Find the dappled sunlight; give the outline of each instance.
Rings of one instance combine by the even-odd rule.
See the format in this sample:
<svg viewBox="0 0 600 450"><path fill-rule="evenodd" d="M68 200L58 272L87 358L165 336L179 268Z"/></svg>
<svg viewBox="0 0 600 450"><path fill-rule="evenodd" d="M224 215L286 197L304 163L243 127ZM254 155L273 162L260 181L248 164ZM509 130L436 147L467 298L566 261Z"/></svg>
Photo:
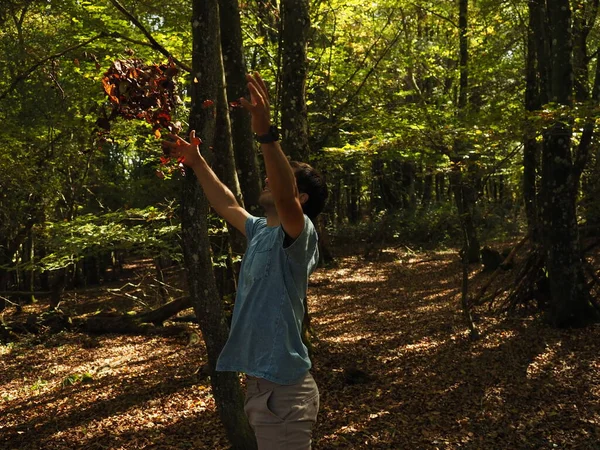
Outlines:
<svg viewBox="0 0 600 450"><path fill-rule="evenodd" d="M416 307L413 311L414 314L428 314L448 309L450 307L446 304L442 303L430 303L425 305Z"/></svg>
<svg viewBox="0 0 600 450"><path fill-rule="evenodd" d="M422 340L413 344L408 344L404 346L404 352L409 353L415 353L430 352L434 350L440 346L445 344L448 340L437 340L426 337Z"/></svg>
<svg viewBox="0 0 600 450"><path fill-rule="evenodd" d="M562 342L559 341L552 344L548 344L544 350L544 351L537 355L527 367L527 378L533 380L550 376L555 376L559 375L563 377L571 375L576 369L576 361L569 361L563 357L562 358L557 354L562 346ZM572 359L576 360L576 355L572 353L567 355L568 359Z"/></svg>
<svg viewBox="0 0 600 450"><path fill-rule="evenodd" d="M577 353L565 352L561 332L546 327L534 317L512 318L489 312L487 304L473 310L481 338L472 342L460 305L462 268L454 250L443 253L394 257L386 252L386 261L368 262L361 268L355 258L342 258L339 269L320 272L310 290L309 299L318 341L316 345L316 376L323 394L319 448L459 448L540 448L557 443L593 441L591 429L600 424L600 415L595 412L600 400L600 363L594 366L593 348L586 347L591 329L577 333L571 344L578 347ZM342 375L348 367L362 370L376 378L368 384L356 386L344 384ZM474 265L469 270L471 295L489 276ZM578 380L573 375L583 367L575 364L577 355L584 353L590 366ZM564 432L564 418L574 423L585 421L587 429L578 432L575 426ZM331 275L341 270L349 276L346 280ZM578 392L587 392L586 398L573 395ZM374 269L378 274L368 278Z"/></svg>
<svg viewBox="0 0 600 450"><path fill-rule="evenodd" d="M440 289L438 290L432 289L423 292L429 293L428 295L424 295L423 298L424 300L433 301L444 301L446 297L455 293L456 289L449 288L451 289Z"/></svg>
<svg viewBox="0 0 600 450"><path fill-rule="evenodd" d="M403 254L391 249L381 261L363 262L360 257L341 258L337 269L319 269L311 281L308 298L315 333L313 373L321 393L321 407L315 433L315 449L418 449L569 448L570 443L600 442L600 363L594 343L600 339L600 327L566 332L549 328L535 317L508 317L488 311L488 304L473 310L481 338L472 342L460 306L461 266L454 253ZM73 333L53 335L44 344L34 341L0 347L0 396L3 419L0 429L9 448L39 448L57 450L67 448L190 448L222 450L229 448L211 394L209 379L196 373L207 357L202 343L192 344L186 332L172 337L110 335L94 337ZM486 278L477 274L473 269L470 293ZM187 333L198 332L197 325L189 325Z"/></svg>
<svg viewBox="0 0 600 450"><path fill-rule="evenodd" d="M357 342L361 340L367 340L371 338L373 334L355 333L349 332L331 339L332 342L339 343L352 343Z"/></svg>
<svg viewBox="0 0 600 450"><path fill-rule="evenodd" d="M15 345L8 353L9 358L3 358L3 365L13 371L18 370L15 364L26 359L35 360L35 354L51 351L43 357L49 362L46 367L38 366L25 383L21 375L8 383L0 384L1 407L6 411L0 430L13 430L15 442L34 426L38 431L39 448L76 448L81 440L105 440L108 429L112 440L127 442L133 433L143 429L152 443L152 436L167 435L174 423L208 413L207 422L217 423L213 398L205 381L199 380L194 374L204 359L204 346L189 345L186 338L170 338L139 336L119 336L95 338L89 343L85 335L63 334L57 346L50 349L40 346ZM47 413L52 412L52 422L47 422ZM53 447L52 443L62 442L62 447ZM61 362L52 365L53 357ZM216 442L223 438L217 432ZM5 370L1 376L5 377L9 374ZM87 344L91 348L81 348ZM25 408L29 413L23 415Z"/></svg>

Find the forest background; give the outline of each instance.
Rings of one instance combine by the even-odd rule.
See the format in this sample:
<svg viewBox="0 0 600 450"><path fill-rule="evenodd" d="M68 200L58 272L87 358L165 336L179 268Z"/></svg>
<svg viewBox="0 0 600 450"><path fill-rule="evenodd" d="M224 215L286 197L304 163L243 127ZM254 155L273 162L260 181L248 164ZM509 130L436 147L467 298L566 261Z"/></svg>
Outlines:
<svg viewBox="0 0 600 450"><path fill-rule="evenodd" d="M56 333L66 333L142 335L180 329L170 319L192 307L205 351L203 372L223 425L215 425L235 448L255 448L242 408L242 390L238 376L210 371L225 340L235 291L235 272L245 244L211 213L193 175L163 156L159 138L168 128L155 120L126 120L115 108L114 96L126 103L132 86L162 63L161 83L176 80L176 107L169 110L169 121L181 123L181 135L194 128L203 141L202 152L248 210L260 214L257 201L265 175L247 115L235 102L247 93L244 73L259 70L271 90L274 122L282 129L282 148L293 159L310 162L325 174L331 193L319 223L323 271L347 268L350 253L385 266L386 251L441 262L457 273L455 297L449 296L471 343L486 337L478 306L495 313L525 314L546 331L592 325L599 319L595 254L600 216L597 123L600 88L598 0L569 0L415 2L407 1L207 0L160 2L152 0L4 0L0 6L0 148L0 300L3 357L17 357L33 336L48 344ZM481 448L470 430L452 444L428 431L418 435L432 446ZM82 292L104 285L110 297L128 300L125 309L90 301ZM365 384L373 375L356 366L339 369L348 384ZM306 336L316 352L324 350L317 325L306 322ZM346 446L338 431L321 434L321 446ZM403 448L399 437L390 433L378 437L381 448ZM565 442L582 449L598 435L566 436ZM95 380L91 374L77 372L62 378L69 385ZM598 425L597 392L591 398L586 423ZM121 75L123 83L107 88L105 75L110 68ZM5 394L2 407L16 406L20 396ZM586 361L587 375L597 380L597 363ZM507 444L514 437L494 431L492 438ZM25 434L7 436L5 441L16 447ZM146 105L146 111L161 112L155 101ZM488 272L478 278L481 258ZM25 426L16 422L11 430L19 434ZM552 448L548 433L540 441ZM582 328L589 338L596 327ZM339 296L348 283L330 293Z"/></svg>

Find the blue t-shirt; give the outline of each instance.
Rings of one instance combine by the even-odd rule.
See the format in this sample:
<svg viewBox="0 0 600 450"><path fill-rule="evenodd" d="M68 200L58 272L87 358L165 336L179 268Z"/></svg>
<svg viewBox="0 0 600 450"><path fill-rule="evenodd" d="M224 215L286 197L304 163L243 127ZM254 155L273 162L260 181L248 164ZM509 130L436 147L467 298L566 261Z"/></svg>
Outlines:
<svg viewBox="0 0 600 450"><path fill-rule="evenodd" d="M242 262L229 337L218 359L216 370L241 372L280 384L292 384L305 375L311 367L307 349L301 339L304 310L303 300L306 295L309 276L317 266L318 258L317 233L310 219L306 215L304 230L288 247L284 248L285 232L281 226L268 227L265 218L249 216L245 224L248 246Z"/></svg>

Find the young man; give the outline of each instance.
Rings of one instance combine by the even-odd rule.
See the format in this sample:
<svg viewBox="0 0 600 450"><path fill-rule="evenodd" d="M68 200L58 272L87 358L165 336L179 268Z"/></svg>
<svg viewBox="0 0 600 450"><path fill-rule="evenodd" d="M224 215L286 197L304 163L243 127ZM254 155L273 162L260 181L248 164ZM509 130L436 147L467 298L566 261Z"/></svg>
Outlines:
<svg viewBox="0 0 600 450"><path fill-rule="evenodd" d="M251 102L241 98L241 103L251 114L253 131L261 145L267 176L259 202L265 210L266 218L253 217L239 205L230 191L216 176L199 152L199 148L174 135L175 142L162 142L165 148L172 157L183 157L183 163L193 169L211 205L217 213L248 238L248 247L242 262L229 339L219 358L216 370L242 372L247 375L247 389L245 409L257 439L259 450L306 450L311 448L312 429L316 419L319 406L319 391L309 370L312 365L301 337L305 298L309 276L316 267L318 260L317 235L312 221L323 209L327 195L327 188L321 176L306 163L289 163L278 142L279 135L270 122L270 110L267 89L259 74L247 75ZM190 141L194 142L195 132L191 130Z"/></svg>

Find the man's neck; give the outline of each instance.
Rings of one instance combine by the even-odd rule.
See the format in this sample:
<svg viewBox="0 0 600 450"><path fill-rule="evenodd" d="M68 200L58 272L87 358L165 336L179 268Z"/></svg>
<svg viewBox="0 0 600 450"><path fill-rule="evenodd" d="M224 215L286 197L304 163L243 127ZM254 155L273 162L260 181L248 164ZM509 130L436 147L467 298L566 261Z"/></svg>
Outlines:
<svg viewBox="0 0 600 450"><path fill-rule="evenodd" d="M270 212L268 211L266 212L267 226L272 227L276 227L280 225L281 223L276 211Z"/></svg>

